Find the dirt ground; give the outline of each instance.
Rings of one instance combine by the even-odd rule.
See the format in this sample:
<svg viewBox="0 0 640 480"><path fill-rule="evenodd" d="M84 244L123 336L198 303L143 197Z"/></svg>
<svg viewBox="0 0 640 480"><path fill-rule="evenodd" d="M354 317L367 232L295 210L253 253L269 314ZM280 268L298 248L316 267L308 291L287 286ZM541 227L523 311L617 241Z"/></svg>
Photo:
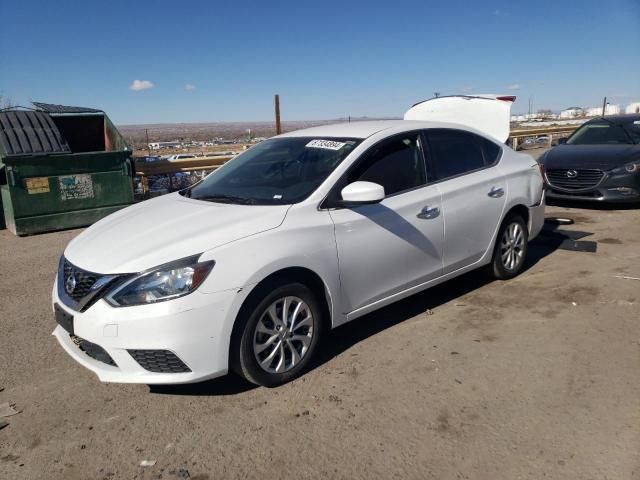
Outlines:
<svg viewBox="0 0 640 480"><path fill-rule="evenodd" d="M58 257L77 230L19 238L0 230L0 403L13 402L21 413L7 418L10 424L0 431L0 479L185 479L251 478L572 479L640 479L640 209L602 210L549 207L547 215L573 218L576 223L561 229L593 233L581 241L598 241L596 254L558 249L558 241L549 237L532 245L526 272L510 282L488 282L480 273L469 274L341 327L330 335L314 368L301 379L277 389L255 388L231 376L192 386L169 387L105 384L66 355L50 334L55 326L49 300ZM140 467L142 460L156 461L153 466Z"/></svg>

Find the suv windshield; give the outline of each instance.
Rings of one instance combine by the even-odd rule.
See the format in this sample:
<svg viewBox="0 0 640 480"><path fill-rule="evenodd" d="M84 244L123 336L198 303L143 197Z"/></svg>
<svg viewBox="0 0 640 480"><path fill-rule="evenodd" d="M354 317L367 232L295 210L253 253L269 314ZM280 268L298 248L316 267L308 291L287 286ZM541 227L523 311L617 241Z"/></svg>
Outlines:
<svg viewBox="0 0 640 480"><path fill-rule="evenodd" d="M263 141L237 157L192 187L181 192L185 196L196 199L225 203L254 204L270 205L275 204L290 204L300 202L310 195L361 141L360 139L344 138L285 137Z"/></svg>
<svg viewBox="0 0 640 480"><path fill-rule="evenodd" d="M570 145L585 145L608 144L635 144L640 143L640 121L636 118L623 121L613 121L604 118L588 122L581 127L565 142Z"/></svg>

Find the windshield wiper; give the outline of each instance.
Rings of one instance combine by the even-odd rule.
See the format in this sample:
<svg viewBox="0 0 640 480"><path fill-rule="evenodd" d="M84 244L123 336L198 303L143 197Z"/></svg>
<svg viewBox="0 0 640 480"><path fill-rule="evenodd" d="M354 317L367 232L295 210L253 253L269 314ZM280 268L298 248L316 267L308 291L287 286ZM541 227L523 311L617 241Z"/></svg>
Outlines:
<svg viewBox="0 0 640 480"><path fill-rule="evenodd" d="M192 199L207 201L223 203L228 203L241 204L248 205L255 204L255 200L251 198L247 198L229 195L219 194L217 195L191 196Z"/></svg>

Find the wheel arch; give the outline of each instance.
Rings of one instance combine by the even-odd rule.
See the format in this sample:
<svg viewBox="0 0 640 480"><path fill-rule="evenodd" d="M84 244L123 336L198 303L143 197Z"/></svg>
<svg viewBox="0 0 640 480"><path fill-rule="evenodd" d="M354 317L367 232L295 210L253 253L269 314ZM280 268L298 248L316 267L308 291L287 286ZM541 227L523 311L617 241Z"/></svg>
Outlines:
<svg viewBox="0 0 640 480"><path fill-rule="evenodd" d="M530 224L529 226L530 221L529 208L523 204L519 203L507 210L504 216L500 225L502 225L507 218L514 214L520 215L523 219L529 230L530 230Z"/></svg>
<svg viewBox="0 0 640 480"><path fill-rule="evenodd" d="M238 341L242 333L242 322L238 320L247 315L249 310L256 305L269 290L286 283L301 283L311 289L315 295L323 311L324 328L328 329L332 328L332 323L333 302L330 291L325 281L314 271L306 267L295 266L280 269L271 273L254 285L242 304L234 321L231 337L231 347ZM234 360L233 356L236 349L230 347L229 356L230 361Z"/></svg>

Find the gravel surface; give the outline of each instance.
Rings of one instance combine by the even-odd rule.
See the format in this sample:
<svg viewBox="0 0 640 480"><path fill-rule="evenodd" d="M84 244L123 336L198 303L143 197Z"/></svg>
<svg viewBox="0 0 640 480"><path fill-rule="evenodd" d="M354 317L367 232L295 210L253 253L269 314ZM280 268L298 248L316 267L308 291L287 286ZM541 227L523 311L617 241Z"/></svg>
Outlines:
<svg viewBox="0 0 640 480"><path fill-rule="evenodd" d="M8 402L21 412L5 419L10 424L0 430L0 479L177 479L252 478L581 479L640 479L640 256L640 210L589 210L549 207L547 215L573 218L576 224L561 228L594 233L581 240L598 241L597 253L565 251L549 240L532 246L527 271L510 282L490 282L476 272L414 296L336 330L329 337L314 368L301 379L277 389L255 388L231 376L192 386L156 387L99 383L95 376L68 357L50 334L55 326L49 300L58 257L77 230L19 238L0 230L0 404Z"/></svg>

